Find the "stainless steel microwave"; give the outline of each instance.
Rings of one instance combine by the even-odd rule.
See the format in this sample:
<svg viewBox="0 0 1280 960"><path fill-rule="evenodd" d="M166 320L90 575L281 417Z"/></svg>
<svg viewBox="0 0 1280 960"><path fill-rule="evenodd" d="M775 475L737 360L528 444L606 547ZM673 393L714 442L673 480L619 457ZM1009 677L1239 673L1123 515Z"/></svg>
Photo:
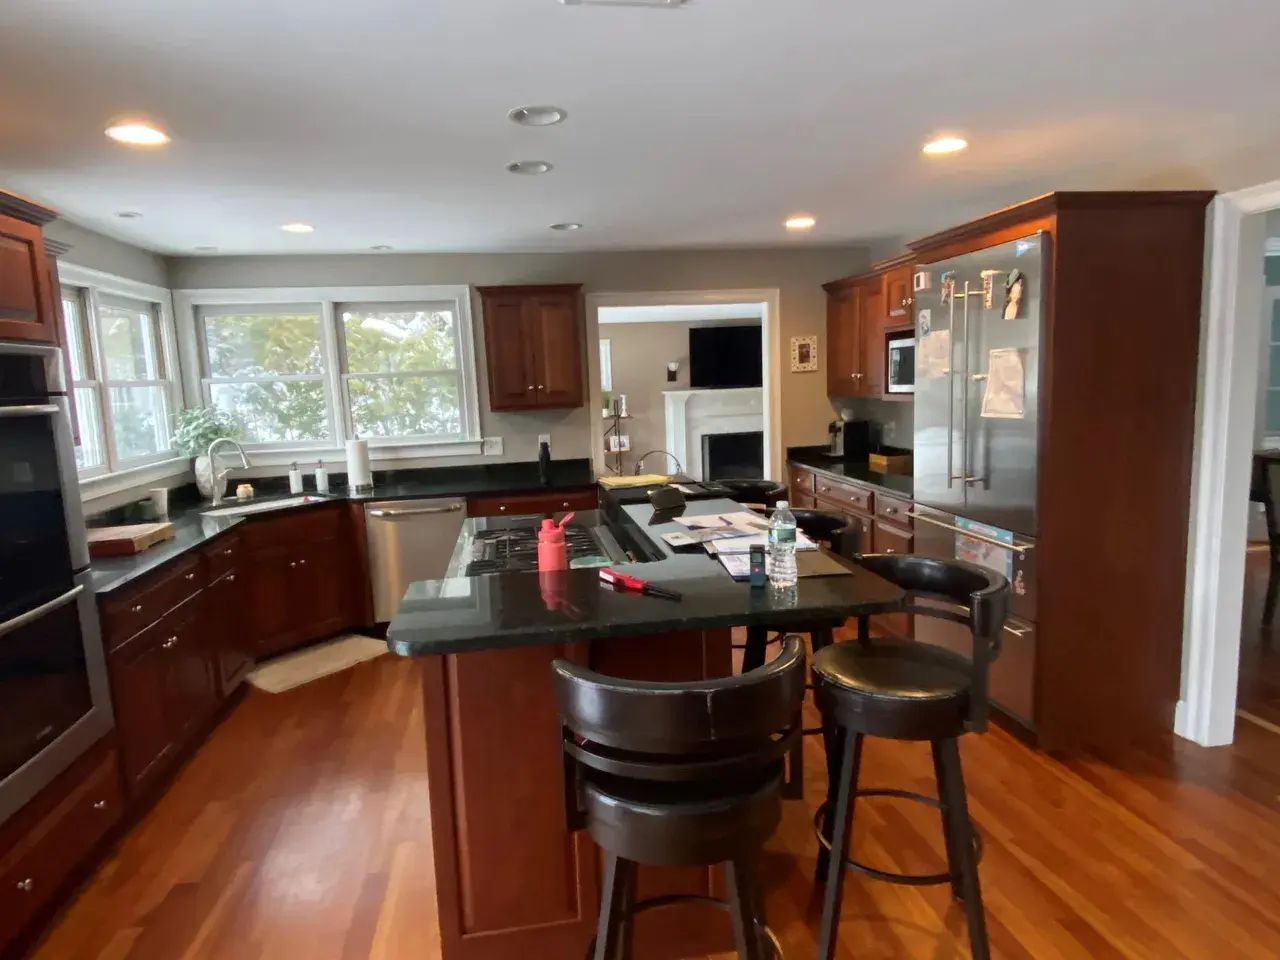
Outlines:
<svg viewBox="0 0 1280 960"><path fill-rule="evenodd" d="M915 355L915 339L913 334L905 333L900 336L890 335L887 341L886 376L886 389L888 393L914 393Z"/></svg>

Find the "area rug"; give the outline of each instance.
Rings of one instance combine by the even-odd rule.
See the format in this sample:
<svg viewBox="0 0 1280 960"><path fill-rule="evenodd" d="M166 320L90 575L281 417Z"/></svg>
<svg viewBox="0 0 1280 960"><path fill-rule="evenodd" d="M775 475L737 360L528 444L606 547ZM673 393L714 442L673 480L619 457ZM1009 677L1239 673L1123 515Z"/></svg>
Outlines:
<svg viewBox="0 0 1280 960"><path fill-rule="evenodd" d="M255 687L269 693L281 693L350 668L362 662L374 659L389 652L385 640L350 633L306 649L278 657L259 666L247 676L247 681Z"/></svg>

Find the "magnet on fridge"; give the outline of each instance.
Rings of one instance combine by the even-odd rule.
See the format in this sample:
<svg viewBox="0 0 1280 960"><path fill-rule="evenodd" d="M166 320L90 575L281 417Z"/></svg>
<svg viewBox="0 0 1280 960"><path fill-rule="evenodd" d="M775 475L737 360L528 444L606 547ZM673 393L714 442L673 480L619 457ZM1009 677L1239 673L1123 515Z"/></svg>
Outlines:
<svg viewBox="0 0 1280 960"><path fill-rule="evenodd" d="M994 303L994 279L1001 271L990 269L981 271L983 286L983 296L984 308L989 309L993 307Z"/></svg>
<svg viewBox="0 0 1280 960"><path fill-rule="evenodd" d="M942 274L940 280L940 289L941 303L945 305L951 302L954 298L956 285L956 275L954 271L947 271Z"/></svg>
<svg viewBox="0 0 1280 960"><path fill-rule="evenodd" d="M1005 284L1005 299L1003 313L1003 319L1012 320L1018 319L1025 294L1026 279L1024 274L1019 270L1015 269L1009 274Z"/></svg>
<svg viewBox="0 0 1280 960"><path fill-rule="evenodd" d="M918 332L921 337L927 336L931 331L931 310L927 309L920 309L917 314L917 322Z"/></svg>
<svg viewBox="0 0 1280 960"><path fill-rule="evenodd" d="M926 291L932 289L932 273L929 271L918 271L914 273L913 282L913 288L914 292Z"/></svg>

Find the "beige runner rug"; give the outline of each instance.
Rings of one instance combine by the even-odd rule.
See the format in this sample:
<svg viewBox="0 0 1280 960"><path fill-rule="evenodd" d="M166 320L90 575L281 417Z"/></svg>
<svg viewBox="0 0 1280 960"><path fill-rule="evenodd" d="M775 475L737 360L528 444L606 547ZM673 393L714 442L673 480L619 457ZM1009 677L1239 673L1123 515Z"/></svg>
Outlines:
<svg viewBox="0 0 1280 960"><path fill-rule="evenodd" d="M359 663L374 659L389 652L384 640L361 635L347 634L305 649L281 656L259 665L246 679L255 687L270 693L281 693L313 681L348 669Z"/></svg>

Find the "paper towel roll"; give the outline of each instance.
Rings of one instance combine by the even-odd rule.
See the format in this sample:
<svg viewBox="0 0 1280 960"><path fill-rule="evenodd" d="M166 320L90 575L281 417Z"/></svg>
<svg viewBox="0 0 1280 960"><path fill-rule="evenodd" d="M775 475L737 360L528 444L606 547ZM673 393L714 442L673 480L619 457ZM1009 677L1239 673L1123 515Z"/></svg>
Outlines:
<svg viewBox="0 0 1280 960"><path fill-rule="evenodd" d="M348 486L353 489L372 486L372 478L367 440L357 439L351 439L346 442L347 478Z"/></svg>

